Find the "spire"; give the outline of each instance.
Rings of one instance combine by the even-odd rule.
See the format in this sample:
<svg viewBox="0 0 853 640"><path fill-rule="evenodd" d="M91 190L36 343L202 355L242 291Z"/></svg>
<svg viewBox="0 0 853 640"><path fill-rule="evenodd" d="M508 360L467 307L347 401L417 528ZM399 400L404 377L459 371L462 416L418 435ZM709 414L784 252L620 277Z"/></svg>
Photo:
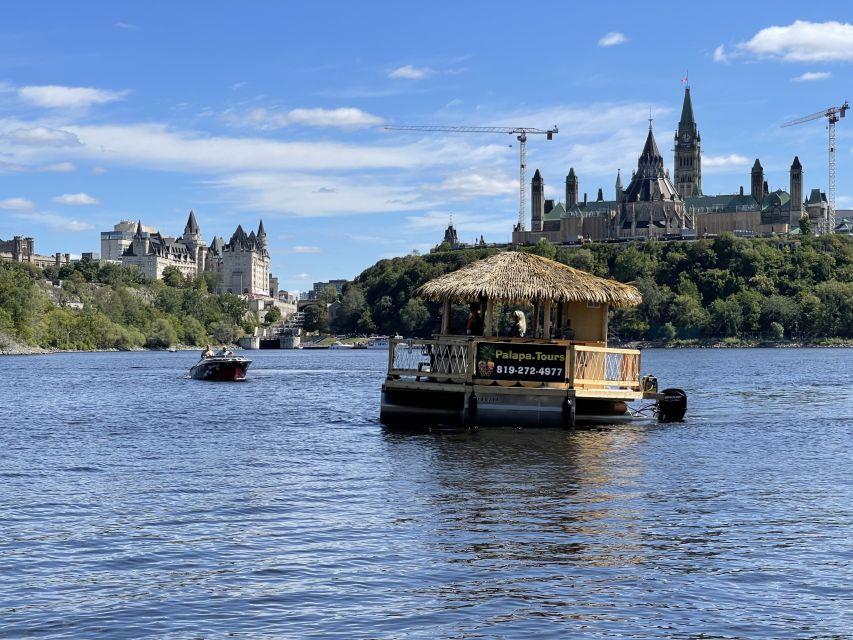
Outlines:
<svg viewBox="0 0 853 640"><path fill-rule="evenodd" d="M186 234L199 234L199 227L195 217L192 209L189 214L188 220L184 232Z"/></svg>
<svg viewBox="0 0 853 640"><path fill-rule="evenodd" d="M646 159L648 160L659 159L662 165L662 157L658 149L653 133L650 121L650 126L649 131L645 145L641 154L641 160Z"/></svg>
<svg viewBox="0 0 853 640"><path fill-rule="evenodd" d="M265 236L266 234L262 219L261 218L257 234L258 237L263 236L261 235Z"/></svg>
<svg viewBox="0 0 853 640"><path fill-rule="evenodd" d="M569 172L567 176L567 179L572 179L576 177L573 167L571 167Z"/></svg>
<svg viewBox="0 0 853 640"><path fill-rule="evenodd" d="M760 171L762 168L758 158L756 158L755 162L752 169L754 171Z"/></svg>
<svg viewBox="0 0 853 640"><path fill-rule="evenodd" d="M802 169L802 166L797 155L795 157L791 166L791 169Z"/></svg>
<svg viewBox="0 0 853 640"><path fill-rule="evenodd" d="M679 124L679 128L680 132L684 128L688 128L695 129L696 125L694 117L689 84L685 89L685 93L683 103L681 117Z"/></svg>
<svg viewBox="0 0 853 640"><path fill-rule="evenodd" d="M536 169L535 173L533 177L533 181L540 181L542 180L541 175L539 169Z"/></svg>
<svg viewBox="0 0 853 640"><path fill-rule="evenodd" d="M617 177L615 185L618 190L621 190L623 186L621 180L621 170L617 170Z"/></svg>
<svg viewBox="0 0 853 640"><path fill-rule="evenodd" d="M135 237L137 237L141 238L143 234L143 232L142 228L141 221L138 221L137 228L136 227Z"/></svg>

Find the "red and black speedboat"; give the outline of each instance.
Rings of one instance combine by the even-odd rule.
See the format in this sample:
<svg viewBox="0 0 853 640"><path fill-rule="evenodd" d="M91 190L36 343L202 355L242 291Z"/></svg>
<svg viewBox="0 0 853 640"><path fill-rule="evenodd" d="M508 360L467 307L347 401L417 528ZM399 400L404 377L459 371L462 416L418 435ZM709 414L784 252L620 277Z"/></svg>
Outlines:
<svg viewBox="0 0 853 640"><path fill-rule="evenodd" d="M203 358L191 368L190 375L193 379L215 381L242 381L246 379L246 373L252 361L242 356L228 355L215 355L207 358Z"/></svg>

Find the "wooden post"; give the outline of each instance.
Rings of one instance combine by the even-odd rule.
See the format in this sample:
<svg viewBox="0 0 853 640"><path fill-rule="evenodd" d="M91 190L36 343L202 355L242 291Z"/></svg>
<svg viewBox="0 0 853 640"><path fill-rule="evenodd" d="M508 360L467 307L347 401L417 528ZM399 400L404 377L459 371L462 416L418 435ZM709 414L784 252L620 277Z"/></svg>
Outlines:
<svg viewBox="0 0 853 640"><path fill-rule="evenodd" d="M551 317L552 301L546 301L544 307L544 321L543 336L546 340L551 338Z"/></svg>
<svg viewBox="0 0 853 640"><path fill-rule="evenodd" d="M575 349L574 345L570 345L567 347L568 363L568 376L567 380L570 388L574 388L575 368Z"/></svg>
<svg viewBox="0 0 853 640"><path fill-rule="evenodd" d="M609 303L601 303L601 311L602 315L601 320L601 332L602 340L607 347L608 341L608 333Z"/></svg>
<svg viewBox="0 0 853 640"><path fill-rule="evenodd" d="M450 331L451 299L446 299L443 303L442 314L441 335L449 335Z"/></svg>
<svg viewBox="0 0 853 640"><path fill-rule="evenodd" d="M493 336L493 299L487 299L484 319L485 325L484 332L484 336L490 337Z"/></svg>
<svg viewBox="0 0 853 640"><path fill-rule="evenodd" d="M536 337L540 337L539 330L540 308L540 304L538 301L534 303L533 324L531 332L531 336Z"/></svg>

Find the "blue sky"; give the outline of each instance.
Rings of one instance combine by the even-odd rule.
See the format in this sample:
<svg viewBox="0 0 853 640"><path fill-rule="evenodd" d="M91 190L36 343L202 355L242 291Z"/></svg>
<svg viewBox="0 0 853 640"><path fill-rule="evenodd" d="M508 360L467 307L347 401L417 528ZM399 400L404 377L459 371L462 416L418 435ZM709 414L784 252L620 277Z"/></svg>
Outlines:
<svg viewBox="0 0 853 640"><path fill-rule="evenodd" d="M689 72L695 114L702 138L704 192L711 194L749 189L749 170L758 156L771 188L788 188L788 168L796 153L804 166L806 189L827 189L827 134L824 120L782 129L781 123L844 102L853 77L853 16L840 2L808 7L793 2L755 3L639 3L379 2L16 3L5 7L0 29L0 238L34 236L38 253L99 251L99 234L123 219L139 219L166 234L179 235L192 208L206 240L232 234L238 223L253 230L262 218L269 236L273 270L283 289L305 290L315 281L353 277L380 258L426 251L440 240L451 214L461 240L508 241L518 214L518 149L512 136L386 131L383 126L413 124L560 127L552 142L533 135L528 143L528 179L538 167L546 180L546 197L563 199L565 175L574 166L582 193L612 195L617 168L629 177L646 136L650 109L665 164L672 169L672 138L680 113L685 75ZM853 120L838 124L838 208L853 208Z"/></svg>

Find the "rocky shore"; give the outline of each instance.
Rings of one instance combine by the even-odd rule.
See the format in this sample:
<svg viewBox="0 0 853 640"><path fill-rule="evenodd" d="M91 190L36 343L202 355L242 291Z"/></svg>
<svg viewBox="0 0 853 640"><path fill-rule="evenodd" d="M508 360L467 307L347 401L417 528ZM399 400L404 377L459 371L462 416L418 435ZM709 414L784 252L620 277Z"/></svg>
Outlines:
<svg viewBox="0 0 853 640"><path fill-rule="evenodd" d="M31 346L20 342L13 337L4 333L0 333L0 355L27 355L46 354L51 351L38 347Z"/></svg>

